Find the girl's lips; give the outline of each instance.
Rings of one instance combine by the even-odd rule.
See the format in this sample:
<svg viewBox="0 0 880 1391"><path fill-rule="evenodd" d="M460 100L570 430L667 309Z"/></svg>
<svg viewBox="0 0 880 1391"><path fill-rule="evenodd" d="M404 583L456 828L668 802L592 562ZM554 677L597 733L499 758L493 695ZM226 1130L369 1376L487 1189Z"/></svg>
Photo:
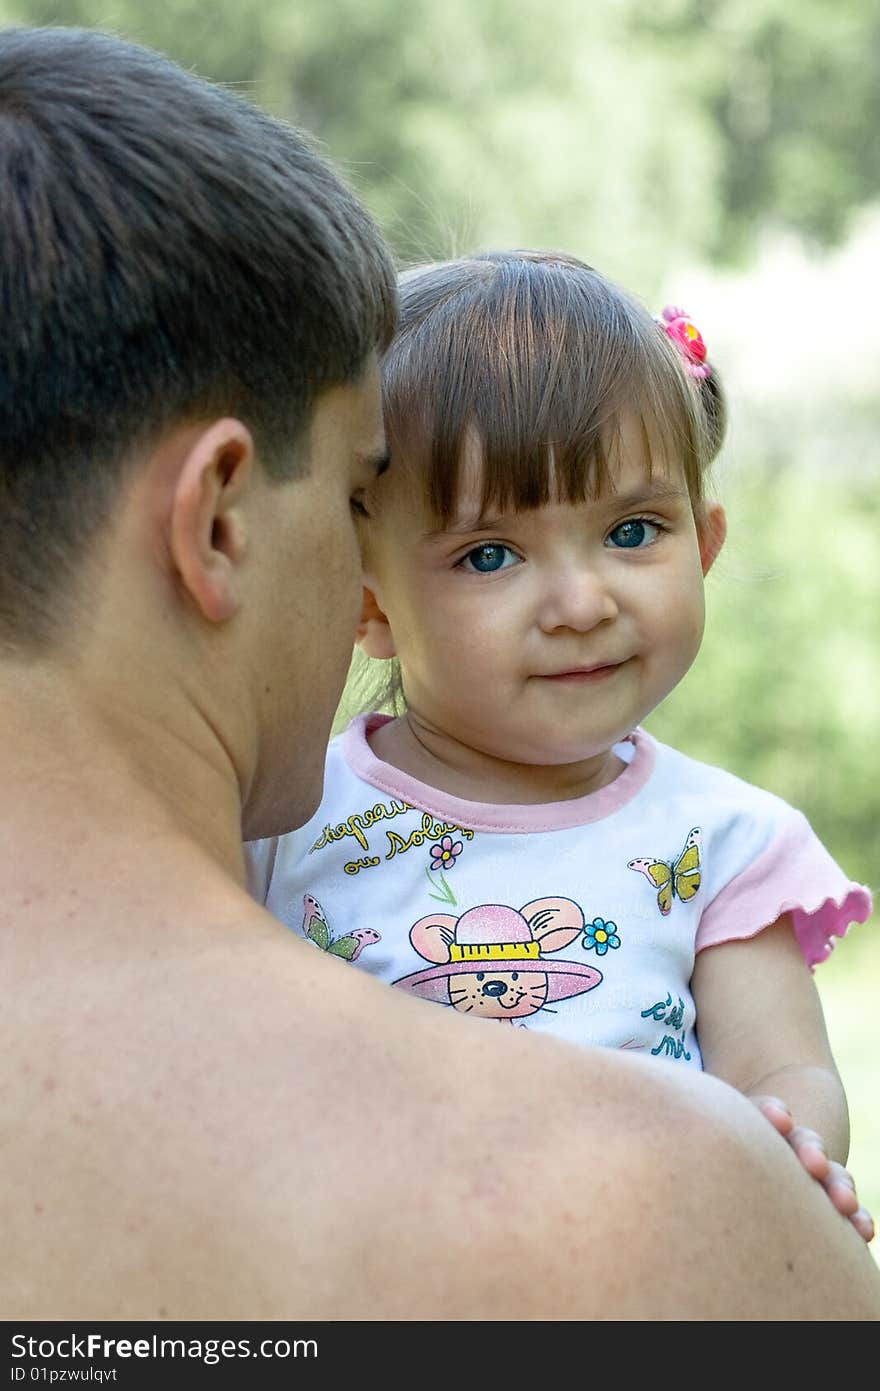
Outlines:
<svg viewBox="0 0 880 1391"><path fill-rule="evenodd" d="M574 669L558 673L548 674L544 679L558 681L581 683L588 683L602 680L612 676L624 663L612 663L590 668Z"/></svg>

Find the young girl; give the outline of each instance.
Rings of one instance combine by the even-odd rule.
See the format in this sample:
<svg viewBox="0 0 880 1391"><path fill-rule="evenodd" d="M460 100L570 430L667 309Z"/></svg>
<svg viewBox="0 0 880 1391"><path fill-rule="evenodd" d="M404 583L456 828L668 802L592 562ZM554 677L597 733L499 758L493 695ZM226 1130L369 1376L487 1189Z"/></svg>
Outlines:
<svg viewBox="0 0 880 1391"><path fill-rule="evenodd" d="M723 509L705 496L705 473L724 436L724 402L698 330L676 309L657 322L624 292L578 261L559 255L504 252L430 266L403 275L401 328L382 365L393 469L362 505L365 584L359 648L400 672L395 715L358 716L329 748L323 804L301 831L247 847L252 890L277 916L318 945L406 991L478 1018L707 1068L754 1099L866 1240L873 1229L846 1171L848 1115L810 969L871 906L869 890L848 881L800 815L777 797L660 744L639 727L695 661L704 628L704 578L726 537Z"/></svg>

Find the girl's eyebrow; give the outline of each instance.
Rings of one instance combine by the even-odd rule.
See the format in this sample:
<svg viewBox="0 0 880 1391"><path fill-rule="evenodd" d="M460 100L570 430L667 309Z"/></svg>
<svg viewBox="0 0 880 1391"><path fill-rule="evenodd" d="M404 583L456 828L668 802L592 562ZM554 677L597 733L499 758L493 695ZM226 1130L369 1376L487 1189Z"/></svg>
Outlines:
<svg viewBox="0 0 880 1391"><path fill-rule="evenodd" d="M444 524L428 530L422 534L422 540L429 540L452 535L467 535L482 531L494 531L501 527L506 519L502 516L487 516L479 515L454 520L448 524Z"/></svg>
<svg viewBox="0 0 880 1391"><path fill-rule="evenodd" d="M686 486L668 484L658 480L649 482L643 487L632 490L626 493L609 492L601 501L615 509L622 508L627 509L655 502L672 501L689 501L690 497Z"/></svg>
<svg viewBox="0 0 880 1391"><path fill-rule="evenodd" d="M592 500L592 504L604 506L609 510L628 510L646 506L653 502L691 502L687 487L665 483L659 480L647 482L644 486L624 493L608 492L600 498ZM509 521L512 513L493 515L477 514L453 520L448 524L426 530L421 536L424 541L446 536L468 535L485 531L496 531ZM516 515L527 515L528 509L519 509Z"/></svg>

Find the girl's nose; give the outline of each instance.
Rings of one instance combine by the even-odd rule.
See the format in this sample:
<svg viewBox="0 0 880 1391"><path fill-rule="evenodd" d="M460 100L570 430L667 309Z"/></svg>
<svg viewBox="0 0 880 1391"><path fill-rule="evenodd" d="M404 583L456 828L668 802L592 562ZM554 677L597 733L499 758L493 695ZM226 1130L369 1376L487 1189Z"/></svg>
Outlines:
<svg viewBox="0 0 880 1391"><path fill-rule="evenodd" d="M618 611L616 600L600 576L587 567L571 568L556 573L548 579L541 601L539 616L540 627L548 633L564 627L576 631L587 632L602 623L617 617Z"/></svg>

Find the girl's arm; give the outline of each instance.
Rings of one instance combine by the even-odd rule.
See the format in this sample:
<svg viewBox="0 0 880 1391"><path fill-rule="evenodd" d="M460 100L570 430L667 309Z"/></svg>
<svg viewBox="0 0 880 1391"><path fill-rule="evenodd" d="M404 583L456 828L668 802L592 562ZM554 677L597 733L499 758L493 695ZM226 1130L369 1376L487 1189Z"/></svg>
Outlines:
<svg viewBox="0 0 880 1391"><path fill-rule="evenodd" d="M846 1098L828 1042L821 1002L811 971L805 963L789 915L785 915L755 936L708 947L697 955L691 985L697 1013L697 1030L704 1068L750 1097L792 1146L805 1168L826 1187L832 1201L853 1223L867 1240L874 1234L870 1216L860 1209L852 1181L845 1168L849 1147L849 1122Z"/></svg>

